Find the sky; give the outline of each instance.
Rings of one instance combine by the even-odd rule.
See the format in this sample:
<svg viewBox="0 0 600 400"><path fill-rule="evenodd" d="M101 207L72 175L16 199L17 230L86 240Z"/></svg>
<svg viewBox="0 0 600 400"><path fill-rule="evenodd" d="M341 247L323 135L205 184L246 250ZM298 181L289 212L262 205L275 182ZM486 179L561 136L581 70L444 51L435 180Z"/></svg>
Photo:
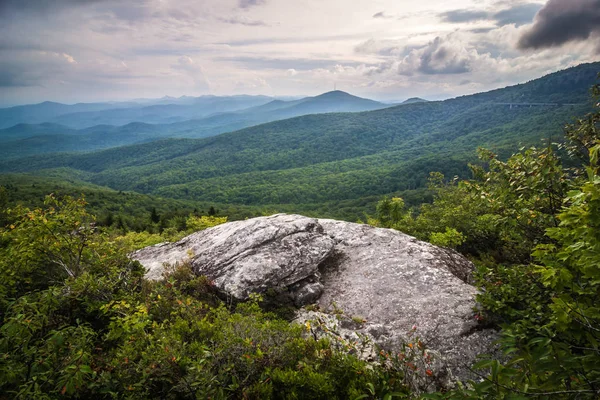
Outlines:
<svg viewBox="0 0 600 400"><path fill-rule="evenodd" d="M399 101L416 96L434 100L479 92L523 82L584 62L600 61L600 0L135 0L0 0L0 106L56 101L67 103L181 96L256 94L272 96L293 96L316 95L336 88L359 96L388 101Z"/></svg>

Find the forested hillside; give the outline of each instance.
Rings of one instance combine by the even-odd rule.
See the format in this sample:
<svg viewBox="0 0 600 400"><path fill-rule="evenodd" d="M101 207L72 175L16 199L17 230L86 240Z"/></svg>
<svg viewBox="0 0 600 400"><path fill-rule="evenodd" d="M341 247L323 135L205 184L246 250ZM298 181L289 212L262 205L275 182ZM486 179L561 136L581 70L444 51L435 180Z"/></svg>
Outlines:
<svg viewBox="0 0 600 400"><path fill-rule="evenodd" d="M242 219L262 215L266 210L256 207L240 206L206 202L164 198L131 192L116 191L111 189L90 184L73 178L65 179L46 176L42 177L23 174L5 174L0 176L0 186L2 190L0 197L0 207L13 207L17 204L29 207L42 207L45 196L51 193L57 197L69 196L85 198L88 211L96 216L99 225L118 229L123 233L130 231L145 231L158 233L168 228L176 228L180 230L185 228L184 220L190 215L226 216L231 220Z"/></svg>
<svg viewBox="0 0 600 400"><path fill-rule="evenodd" d="M589 88L595 81L600 63L583 65L553 74L528 83L494 91L440 102L414 103L365 113L310 115L266 124L201 140L166 140L86 154L61 154L29 157L0 163L0 170L7 172L31 172L61 176L75 175L86 181L120 190L129 190L169 197L233 204L260 205L289 210L293 205L322 204L333 201L354 203L343 214L329 215L353 219L362 216L361 203L367 197L425 188L430 170L440 171L449 176L468 176L467 162L473 159L478 146L488 147L505 157L521 146L536 143L543 139L560 140L564 124L571 121L573 115L580 115L590 108Z"/></svg>

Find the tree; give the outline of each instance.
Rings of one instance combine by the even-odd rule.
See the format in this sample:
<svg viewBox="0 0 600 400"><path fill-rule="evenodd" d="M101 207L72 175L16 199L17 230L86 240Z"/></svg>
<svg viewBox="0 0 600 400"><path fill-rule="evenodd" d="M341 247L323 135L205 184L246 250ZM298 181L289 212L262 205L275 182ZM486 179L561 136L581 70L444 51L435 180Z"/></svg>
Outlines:
<svg viewBox="0 0 600 400"><path fill-rule="evenodd" d="M158 213L157 212L155 207L152 207L151 212L150 219L152 223L157 223L160 221L160 217Z"/></svg>
<svg viewBox="0 0 600 400"><path fill-rule="evenodd" d="M600 103L596 103L596 110L567 127L566 137L570 140L567 146L571 155L585 161L570 182L571 189L557 207L553 200L541 203L548 212L556 211L555 215L549 215L555 222L545 230L545 237L540 239L533 252L533 264L507 267L497 266L488 268L497 283L486 285L478 300L487 310L504 315L507 323L503 327L501 343L503 350L512 357L506 364L495 360L484 360L477 366L492 371L491 375L480 375L484 380L443 398L522 398L529 396L545 399L563 398L596 399L600 397L600 309L598 305L600 292ZM549 200L557 187L546 187L544 180L555 164L540 163L551 168L533 168L530 175L514 177L522 184L514 188L521 193L535 191L547 194ZM600 86L594 86L593 93L600 96ZM516 205L529 205L519 197Z"/></svg>

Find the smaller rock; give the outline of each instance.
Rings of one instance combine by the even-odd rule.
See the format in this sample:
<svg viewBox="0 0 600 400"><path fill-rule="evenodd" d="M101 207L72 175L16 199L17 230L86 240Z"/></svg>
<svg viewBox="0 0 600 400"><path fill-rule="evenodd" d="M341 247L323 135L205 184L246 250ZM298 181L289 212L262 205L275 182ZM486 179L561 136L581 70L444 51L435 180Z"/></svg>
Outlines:
<svg viewBox="0 0 600 400"><path fill-rule="evenodd" d="M290 289L290 294L295 306L300 307L314 303L319 299L323 292L323 286L320 282L320 277L318 273L310 277L291 286Z"/></svg>

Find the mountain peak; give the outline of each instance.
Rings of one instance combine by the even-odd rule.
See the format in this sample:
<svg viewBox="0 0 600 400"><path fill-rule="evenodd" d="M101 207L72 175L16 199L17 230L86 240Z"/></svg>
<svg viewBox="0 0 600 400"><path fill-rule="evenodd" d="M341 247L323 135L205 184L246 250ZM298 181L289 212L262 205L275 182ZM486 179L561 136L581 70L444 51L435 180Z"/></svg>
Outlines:
<svg viewBox="0 0 600 400"><path fill-rule="evenodd" d="M412 97L402 102L401 104L405 104L420 103L427 102L429 101L418 97Z"/></svg>
<svg viewBox="0 0 600 400"><path fill-rule="evenodd" d="M352 95L346 92L338 90L333 90L335 91L330 91L314 97L317 98L345 98L343 97L350 98L357 98L357 96Z"/></svg>

